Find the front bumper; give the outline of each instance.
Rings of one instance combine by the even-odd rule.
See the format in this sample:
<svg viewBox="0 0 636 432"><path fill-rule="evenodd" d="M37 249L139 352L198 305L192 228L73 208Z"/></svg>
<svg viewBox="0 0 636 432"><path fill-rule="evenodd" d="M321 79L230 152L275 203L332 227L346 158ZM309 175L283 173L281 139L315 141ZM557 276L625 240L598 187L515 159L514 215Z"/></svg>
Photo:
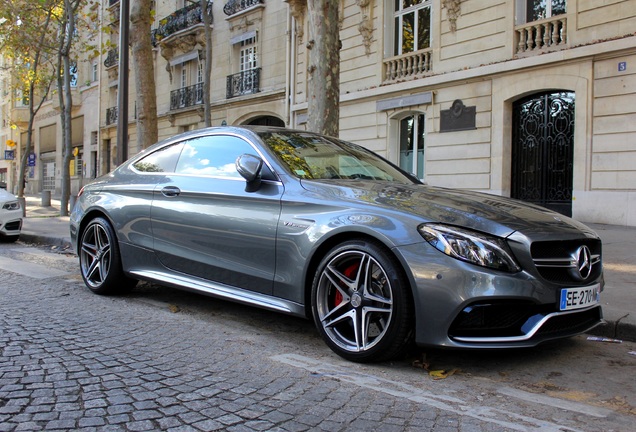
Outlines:
<svg viewBox="0 0 636 432"><path fill-rule="evenodd" d="M418 345L463 348L510 348L535 346L548 340L572 336L585 332L603 322L601 307L598 303L582 309L559 311L559 298L561 289L568 286L548 282L526 270L514 274L496 271L459 261L443 254L423 242L395 249L404 266L409 270L416 316L415 340ZM597 279L588 283L603 288L602 272Z"/></svg>
<svg viewBox="0 0 636 432"><path fill-rule="evenodd" d="M0 235L5 236L17 236L21 233L22 223L22 219L21 214L19 216L7 217L0 221Z"/></svg>

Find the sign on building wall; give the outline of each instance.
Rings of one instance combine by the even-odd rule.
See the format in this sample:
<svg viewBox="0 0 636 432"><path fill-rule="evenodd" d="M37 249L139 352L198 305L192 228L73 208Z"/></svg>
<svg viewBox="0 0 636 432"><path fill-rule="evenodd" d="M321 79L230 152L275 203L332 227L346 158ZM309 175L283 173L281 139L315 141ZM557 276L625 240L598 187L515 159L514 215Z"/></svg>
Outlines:
<svg viewBox="0 0 636 432"><path fill-rule="evenodd" d="M7 160L14 160L15 158L15 150L5 150L5 155L4 159Z"/></svg>

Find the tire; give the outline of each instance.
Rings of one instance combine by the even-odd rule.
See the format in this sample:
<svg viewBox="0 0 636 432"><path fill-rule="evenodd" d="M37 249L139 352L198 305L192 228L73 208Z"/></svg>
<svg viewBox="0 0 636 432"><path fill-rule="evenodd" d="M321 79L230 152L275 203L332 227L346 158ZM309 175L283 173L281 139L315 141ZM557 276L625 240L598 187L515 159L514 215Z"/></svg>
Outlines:
<svg viewBox="0 0 636 432"><path fill-rule="evenodd" d="M329 251L320 263L312 285L312 310L315 324L326 343L335 353L348 360L358 362L374 362L392 359L404 352L408 345L413 323L412 298L402 270L398 262L380 244L364 240L355 240L345 242Z"/></svg>
<svg viewBox="0 0 636 432"><path fill-rule="evenodd" d="M118 294L131 290L137 281L129 278L123 272L117 239L114 230L108 221L103 218L99 217L90 221L82 233L81 237L79 254L81 274L86 285L92 292L102 295Z"/></svg>

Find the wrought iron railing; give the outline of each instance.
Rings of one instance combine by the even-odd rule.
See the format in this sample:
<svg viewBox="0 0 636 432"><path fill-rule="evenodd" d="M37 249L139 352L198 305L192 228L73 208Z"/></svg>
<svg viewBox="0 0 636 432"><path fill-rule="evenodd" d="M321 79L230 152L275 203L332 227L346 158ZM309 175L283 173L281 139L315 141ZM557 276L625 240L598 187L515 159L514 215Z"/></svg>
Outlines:
<svg viewBox="0 0 636 432"><path fill-rule="evenodd" d="M194 85L171 91L170 98L170 109L174 110L204 103L203 102L203 83L199 83Z"/></svg>
<svg viewBox="0 0 636 432"><path fill-rule="evenodd" d="M226 98L228 99L247 94L259 93L260 75L261 68L255 68L250 70L227 76Z"/></svg>
<svg viewBox="0 0 636 432"><path fill-rule="evenodd" d="M106 58L104 61L104 67L108 69L118 65L119 57L118 49L116 47L115 49L111 49L108 53Z"/></svg>
<svg viewBox="0 0 636 432"><path fill-rule="evenodd" d="M228 16L232 16L233 15L249 8L260 4L264 4L264 0L229 0L225 5L223 9L224 13Z"/></svg>
<svg viewBox="0 0 636 432"><path fill-rule="evenodd" d="M423 74L430 71L432 66L431 61L431 56L432 50L428 48L423 50L418 51L393 57L384 60L384 81L394 81L412 77Z"/></svg>
<svg viewBox="0 0 636 432"><path fill-rule="evenodd" d="M112 108L107 108L106 113L106 125L109 125L117 123L118 117L118 107L110 107Z"/></svg>
<svg viewBox="0 0 636 432"><path fill-rule="evenodd" d="M151 37L153 45L156 46L159 41L170 36L175 33L186 29L195 25L203 23L203 18L202 9L200 4L197 0L197 3L192 4L176 11L160 20L158 28L152 30L152 34ZM208 13L212 23L212 1L208 1Z"/></svg>
<svg viewBox="0 0 636 432"><path fill-rule="evenodd" d="M550 48L555 48L567 44L567 19L565 15L557 15L557 16L546 19L525 24L521 26L517 26L515 30L517 41L516 52L517 54L525 52L542 50Z"/></svg>

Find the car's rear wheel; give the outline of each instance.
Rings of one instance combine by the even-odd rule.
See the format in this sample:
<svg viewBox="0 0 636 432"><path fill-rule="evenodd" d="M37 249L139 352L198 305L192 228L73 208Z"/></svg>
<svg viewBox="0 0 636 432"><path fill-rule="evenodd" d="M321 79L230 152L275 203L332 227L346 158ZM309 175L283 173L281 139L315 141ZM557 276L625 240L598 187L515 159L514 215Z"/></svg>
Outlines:
<svg viewBox="0 0 636 432"><path fill-rule="evenodd" d="M319 331L330 348L345 359L361 362L380 361L395 357L406 348L412 327L412 300L403 272L398 262L379 244L363 240L355 240L346 242L332 249L321 262L312 285L312 308L314 319Z"/></svg>
<svg viewBox="0 0 636 432"><path fill-rule="evenodd" d="M122 293L130 289L136 284L135 280L126 277L122 269L121 258L115 233L109 222L103 218L99 217L90 221L82 233L81 238L79 256L82 277L87 287L95 293L105 295Z"/></svg>

